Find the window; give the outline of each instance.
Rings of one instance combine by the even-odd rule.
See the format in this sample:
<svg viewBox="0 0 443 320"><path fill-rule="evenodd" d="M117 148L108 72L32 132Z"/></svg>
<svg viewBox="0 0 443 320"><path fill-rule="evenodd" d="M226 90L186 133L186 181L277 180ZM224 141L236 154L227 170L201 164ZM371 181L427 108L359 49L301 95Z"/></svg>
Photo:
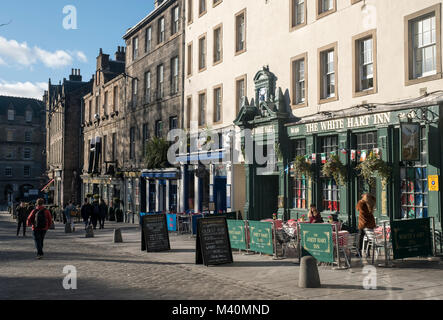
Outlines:
<svg viewBox="0 0 443 320"><path fill-rule="evenodd" d="M30 177L31 175L31 167L29 166L24 166L24 176L26 177Z"/></svg>
<svg viewBox="0 0 443 320"><path fill-rule="evenodd" d="M26 122L30 123L28 122L32 122L33 114L34 113L30 110L27 110L26 113L25 117L26 121Z"/></svg>
<svg viewBox="0 0 443 320"><path fill-rule="evenodd" d="M319 19L332 13L336 12L336 1L338 0L316 0L317 10L317 19Z"/></svg>
<svg viewBox="0 0 443 320"><path fill-rule="evenodd" d="M116 161L117 157L117 147L116 149L117 141L117 135L116 133L112 133L112 161Z"/></svg>
<svg viewBox="0 0 443 320"><path fill-rule="evenodd" d="M192 66L193 56L192 41L187 47L187 77L192 76Z"/></svg>
<svg viewBox="0 0 443 320"><path fill-rule="evenodd" d="M157 67L157 97L158 99L162 99L164 96L164 85L163 87L164 79L164 68L163 64L162 64Z"/></svg>
<svg viewBox="0 0 443 320"><path fill-rule="evenodd" d="M199 105L198 112L198 123L199 127L204 126L206 123L206 91L203 91L199 93L198 100L198 107Z"/></svg>
<svg viewBox="0 0 443 320"><path fill-rule="evenodd" d="M15 117L15 111L12 109L8 109L8 121L14 121Z"/></svg>
<svg viewBox="0 0 443 320"><path fill-rule="evenodd" d="M246 51L246 9L244 9L244 10L237 14L235 20L235 41L236 41L235 45L235 49L236 55L242 53Z"/></svg>
<svg viewBox="0 0 443 320"><path fill-rule="evenodd" d="M103 162L106 162L108 160L107 153L108 150L107 145L108 141L107 140L107 136L106 134L103 138L103 148L102 152L103 156Z"/></svg>
<svg viewBox="0 0 443 320"><path fill-rule="evenodd" d="M133 38L133 51L132 60L135 61L138 57L138 37L134 37L136 38Z"/></svg>
<svg viewBox="0 0 443 320"><path fill-rule="evenodd" d="M30 160L31 158L31 149L29 148L24 148L24 160Z"/></svg>
<svg viewBox="0 0 443 320"><path fill-rule="evenodd" d="M160 44L164 42L165 40L165 20L163 16L158 22L158 44Z"/></svg>
<svg viewBox="0 0 443 320"><path fill-rule="evenodd" d="M25 134L25 142L27 143L31 143L32 141L32 133L30 131L26 131Z"/></svg>
<svg viewBox="0 0 443 320"><path fill-rule="evenodd" d="M10 147L8 147L4 150L6 150L5 157L5 159L9 159L9 160L14 158L14 148Z"/></svg>
<svg viewBox="0 0 443 320"><path fill-rule="evenodd" d="M354 76L353 83L354 97L362 96L369 94L376 93L376 30L371 30L353 38L354 64Z"/></svg>
<svg viewBox="0 0 443 320"><path fill-rule="evenodd" d="M200 72L206 70L206 34L199 38L199 70Z"/></svg>
<svg viewBox="0 0 443 320"><path fill-rule="evenodd" d="M161 120L157 120L159 121L156 121L155 126L155 133L157 138L161 138L163 133L163 124Z"/></svg>
<svg viewBox="0 0 443 320"><path fill-rule="evenodd" d="M238 114L242 105L243 96L244 98L246 95L245 88L246 90L246 75L245 75L236 79L236 114Z"/></svg>
<svg viewBox="0 0 443 320"><path fill-rule="evenodd" d="M428 217L429 202L428 169L427 171L428 155L427 151L428 147L428 144L426 132L426 128L422 126L421 133L421 161L412 163L400 163L401 203L401 217L394 217L397 219L419 219Z"/></svg>
<svg viewBox="0 0 443 320"><path fill-rule="evenodd" d="M307 177L303 176L295 176L295 174L290 174L294 178L293 191L293 208L302 209L308 209L309 203L307 203ZM294 141L293 149L294 147L293 156L293 160L298 156L306 156L306 139L299 139L299 140Z"/></svg>
<svg viewBox="0 0 443 320"><path fill-rule="evenodd" d="M11 167L6 167L4 173L5 171L5 176L7 177L11 177L13 176L12 169Z"/></svg>
<svg viewBox="0 0 443 320"><path fill-rule="evenodd" d="M320 103L323 103L338 100L338 88L336 82L337 58L337 53L336 44L334 44L319 50L320 70L319 86L320 94Z"/></svg>
<svg viewBox="0 0 443 320"><path fill-rule="evenodd" d="M378 141L377 143L378 136L377 131L371 131L373 132L368 132L355 134L356 138L357 148L357 159L359 162L363 154L369 157L369 153L374 151L378 146ZM375 196L377 195L376 191L376 187L369 185L365 180L360 177L359 176L357 180L358 186L358 199L361 199L362 195L366 193L369 193Z"/></svg>
<svg viewBox="0 0 443 320"><path fill-rule="evenodd" d="M8 130L7 128L7 142L13 142L14 140L14 131L12 130Z"/></svg>
<svg viewBox="0 0 443 320"><path fill-rule="evenodd" d="M149 71L145 73L145 101L146 103L150 103L151 101L151 72Z"/></svg>
<svg viewBox="0 0 443 320"><path fill-rule="evenodd" d="M145 41L146 41L145 48L145 52L148 53L151 51L152 47L152 27L148 27L146 30Z"/></svg>
<svg viewBox="0 0 443 320"><path fill-rule="evenodd" d="M206 0L199 0L199 16L201 16L206 13L207 9L206 8Z"/></svg>
<svg viewBox="0 0 443 320"><path fill-rule="evenodd" d="M188 24L191 24L193 21L193 0L189 0L187 1L188 3L188 11L187 9L188 14L187 18L188 22Z"/></svg>
<svg viewBox="0 0 443 320"><path fill-rule="evenodd" d="M89 117L89 121L93 121L92 112L92 100L89 100L89 111L88 109Z"/></svg>
<svg viewBox="0 0 443 320"><path fill-rule="evenodd" d="M213 7L214 7L220 4L223 0L213 0Z"/></svg>
<svg viewBox="0 0 443 320"><path fill-rule="evenodd" d="M325 177L321 176L321 181L322 207L324 211L338 212L340 209L340 191L339 187L333 178ZM331 154L338 154L338 136L329 136L325 137L320 137L320 144L322 156L322 163L324 158L328 159Z"/></svg>
<svg viewBox="0 0 443 320"><path fill-rule="evenodd" d="M178 93L179 89L179 62L178 57L176 57L171 60L171 94L175 94Z"/></svg>
<svg viewBox="0 0 443 320"><path fill-rule="evenodd" d="M292 105L296 107L302 107L307 106L306 92L307 82L307 72L306 68L307 64L307 53L305 53L296 57L292 59L291 67L292 77Z"/></svg>
<svg viewBox="0 0 443 320"><path fill-rule="evenodd" d="M169 118L169 129L172 130L177 129L178 127L178 120L177 116L174 116Z"/></svg>
<svg viewBox="0 0 443 320"><path fill-rule="evenodd" d="M179 30L179 7L177 6L172 9L172 24L171 22L172 28L171 33L172 35L176 34Z"/></svg>
<svg viewBox="0 0 443 320"><path fill-rule="evenodd" d="M441 71L441 4L436 5L405 17L405 43L409 43L405 51L406 86L426 81L438 79L442 78Z"/></svg>
<svg viewBox="0 0 443 320"><path fill-rule="evenodd" d="M213 57L213 61L214 65L219 63L222 62L223 57L222 44L222 36L223 38L222 31L222 25L220 25L214 28L214 38Z"/></svg>
<svg viewBox="0 0 443 320"><path fill-rule="evenodd" d="M191 125L191 119L192 101L192 96L188 96L187 99L187 104L186 109L187 107L186 114L187 118L186 123L186 128L190 129Z"/></svg>
<svg viewBox="0 0 443 320"><path fill-rule="evenodd" d="M138 79L134 78L136 79L132 79L132 105L133 109L135 107L137 103L138 89Z"/></svg>
<svg viewBox="0 0 443 320"><path fill-rule="evenodd" d="M114 87L113 100L113 106L114 106L113 110L114 112L117 111L118 107L118 87L116 86Z"/></svg>
<svg viewBox="0 0 443 320"><path fill-rule="evenodd" d="M306 25L306 9L305 0L290 0L291 9L291 23L290 28L291 26L291 31L294 30L299 27Z"/></svg>
<svg viewBox="0 0 443 320"><path fill-rule="evenodd" d="M100 113L100 97L97 96L95 100L95 115L99 115Z"/></svg>
<svg viewBox="0 0 443 320"><path fill-rule="evenodd" d="M134 160L135 158L135 129L136 128L132 127L130 129L130 155L129 155L131 160Z"/></svg>
<svg viewBox="0 0 443 320"><path fill-rule="evenodd" d="M109 96L108 92L105 92L104 97L104 106L103 104L104 115L107 115L108 113L108 100Z"/></svg>
<svg viewBox="0 0 443 320"><path fill-rule="evenodd" d="M149 134L148 123L144 123L146 124L143 124L143 142L142 140L143 148L143 157L147 156L146 155L147 148L147 144L149 136Z"/></svg>
<svg viewBox="0 0 443 320"><path fill-rule="evenodd" d="M218 123L222 121L222 85L221 85L214 87L213 95L214 101L214 110L213 119L214 123Z"/></svg>

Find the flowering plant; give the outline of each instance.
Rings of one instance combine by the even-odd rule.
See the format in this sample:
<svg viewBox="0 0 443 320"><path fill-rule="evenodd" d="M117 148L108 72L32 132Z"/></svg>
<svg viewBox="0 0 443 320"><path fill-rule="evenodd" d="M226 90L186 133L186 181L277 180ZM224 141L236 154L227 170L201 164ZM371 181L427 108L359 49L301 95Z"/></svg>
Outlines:
<svg viewBox="0 0 443 320"><path fill-rule="evenodd" d="M333 217L331 216L328 217L330 223L334 222L333 221Z"/></svg>
<svg viewBox="0 0 443 320"><path fill-rule="evenodd" d="M300 219L298 220L301 222L305 222L306 218L306 215L302 215Z"/></svg>

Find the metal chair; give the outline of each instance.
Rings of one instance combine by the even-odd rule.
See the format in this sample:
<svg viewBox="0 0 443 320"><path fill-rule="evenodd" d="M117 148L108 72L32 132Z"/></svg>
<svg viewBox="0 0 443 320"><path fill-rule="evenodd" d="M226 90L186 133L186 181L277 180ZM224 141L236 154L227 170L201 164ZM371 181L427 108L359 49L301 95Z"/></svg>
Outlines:
<svg viewBox="0 0 443 320"><path fill-rule="evenodd" d="M365 258L367 258L369 251L369 247L371 247L372 253L372 264L374 264L376 259L377 261L380 254L381 249L385 250L386 247L388 259L389 259L391 252L392 246L392 242L389 240L387 240L385 245L385 239L383 234L374 233L376 231L369 229L365 229L365 237L364 237L362 250L365 254Z"/></svg>

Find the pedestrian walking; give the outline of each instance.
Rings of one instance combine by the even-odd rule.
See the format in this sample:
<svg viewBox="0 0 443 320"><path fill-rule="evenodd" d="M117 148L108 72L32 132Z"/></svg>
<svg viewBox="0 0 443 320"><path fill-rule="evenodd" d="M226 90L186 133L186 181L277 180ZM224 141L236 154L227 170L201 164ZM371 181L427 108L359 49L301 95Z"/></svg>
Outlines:
<svg viewBox="0 0 443 320"><path fill-rule="evenodd" d="M108 209L106 204L103 199L100 200L99 211L99 227L100 229L104 229L105 220L107 215L107 211Z"/></svg>
<svg viewBox="0 0 443 320"><path fill-rule="evenodd" d="M364 194L361 200L357 203L357 209L359 212L359 223L358 227L359 231L359 246L358 248L361 255L364 238L367 231L375 229L376 225L375 219L373 213L375 208L376 200L374 196L369 194Z"/></svg>
<svg viewBox="0 0 443 320"><path fill-rule="evenodd" d="M44 255L43 251L44 243L44 239L48 230L53 223L51 214L44 206L44 199L38 199L36 208L32 211L27 220L28 226L32 227L35 244L37 252L37 258L42 259Z"/></svg>
<svg viewBox="0 0 443 320"><path fill-rule="evenodd" d="M72 213L75 209L75 206L73 205L73 201L69 201L68 205L65 209L64 213L66 218L66 223L71 225L71 228L74 228L74 223L72 221Z"/></svg>
<svg viewBox="0 0 443 320"><path fill-rule="evenodd" d="M94 230L96 230L97 226L97 224L100 214L100 210L99 203L98 201L94 201L92 205L92 212L90 221L90 225L92 225Z"/></svg>
<svg viewBox="0 0 443 320"><path fill-rule="evenodd" d="M23 237L26 237L26 229L27 219L29 215L28 206L23 202L21 202L17 208L17 225L18 223L17 232L17 238L19 235L21 227L23 227Z"/></svg>
<svg viewBox="0 0 443 320"><path fill-rule="evenodd" d="M81 214L83 221L85 225L85 229L86 229L89 223L89 219L91 218L92 214L92 205L89 203L88 198L84 198L84 203L81 208Z"/></svg>

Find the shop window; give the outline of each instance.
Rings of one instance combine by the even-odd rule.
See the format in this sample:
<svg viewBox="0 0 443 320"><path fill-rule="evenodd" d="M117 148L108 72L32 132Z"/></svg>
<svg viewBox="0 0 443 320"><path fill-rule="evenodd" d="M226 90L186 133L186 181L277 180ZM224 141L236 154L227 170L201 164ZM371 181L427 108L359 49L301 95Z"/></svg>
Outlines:
<svg viewBox="0 0 443 320"><path fill-rule="evenodd" d="M292 177L294 178L293 193L293 207L297 209L307 209L310 204L307 203L307 178L304 176L298 177L297 178L293 172ZM295 140L294 145L293 156L294 160L297 156L306 156L306 139Z"/></svg>
<svg viewBox="0 0 443 320"><path fill-rule="evenodd" d="M415 162L401 163L400 168L401 190L401 216L395 218L400 219L413 219L428 218L428 181L427 162L428 158L427 149L427 143L428 143L425 129L423 126L421 134L421 162Z"/></svg>
<svg viewBox="0 0 443 320"><path fill-rule="evenodd" d="M336 212L340 211L340 191L339 187L336 182L333 178L321 176L321 181L322 207L324 211ZM338 136L329 136L327 137L323 137L320 139L321 151L322 155L325 155L327 160L331 154L337 154L338 150Z"/></svg>
<svg viewBox="0 0 443 320"><path fill-rule="evenodd" d="M378 147L377 138L378 136L376 131L372 131L374 132L369 132L356 134L357 148L357 152L359 155L359 161L366 157L370 155L368 154ZM364 178L358 177L358 199L361 199L362 195L366 193L372 194L372 195L376 196L376 187L372 186L365 182Z"/></svg>

